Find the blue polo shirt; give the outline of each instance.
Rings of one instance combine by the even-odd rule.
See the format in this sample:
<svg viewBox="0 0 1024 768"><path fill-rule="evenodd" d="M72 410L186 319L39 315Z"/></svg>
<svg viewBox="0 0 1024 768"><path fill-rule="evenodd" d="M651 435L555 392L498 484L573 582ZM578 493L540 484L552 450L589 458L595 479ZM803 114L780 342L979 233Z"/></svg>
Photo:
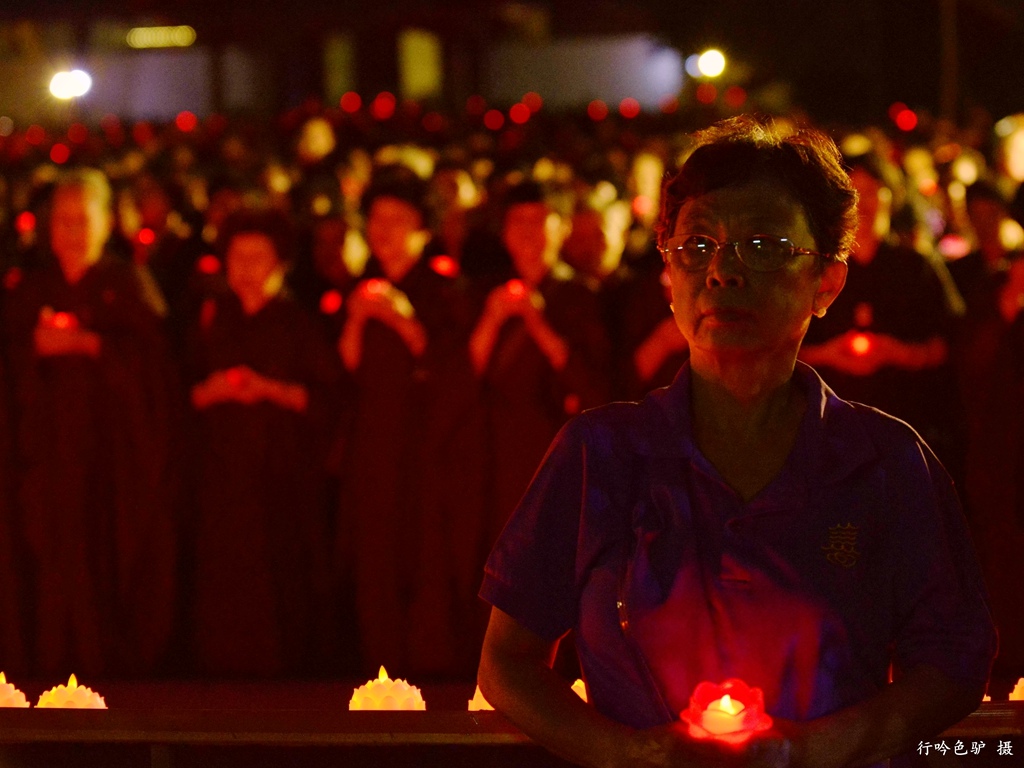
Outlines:
<svg viewBox="0 0 1024 768"><path fill-rule="evenodd" d="M808 721L867 698L886 684L890 662L897 672L925 662L960 681L987 681L996 641L980 574L958 500L949 477L922 439L906 424L873 409L839 400L810 367L798 363L795 376L806 392L807 408L794 446L780 474L752 500L743 502L692 442L689 367L684 367L673 384L636 403L617 403L588 411L568 423L559 433L487 562L481 596L540 636L553 641L573 629L591 702L606 716L637 728L674 721L699 682L737 677L764 690L767 712L776 717Z"/></svg>

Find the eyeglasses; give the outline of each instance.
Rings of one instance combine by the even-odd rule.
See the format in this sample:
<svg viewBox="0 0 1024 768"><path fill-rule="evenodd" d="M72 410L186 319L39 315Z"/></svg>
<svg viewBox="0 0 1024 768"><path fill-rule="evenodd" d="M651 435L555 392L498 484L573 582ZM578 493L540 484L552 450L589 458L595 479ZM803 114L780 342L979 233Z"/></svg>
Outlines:
<svg viewBox="0 0 1024 768"><path fill-rule="evenodd" d="M795 256L804 254L819 256L829 259L830 255L796 247L789 239L768 235L756 235L732 242L721 243L708 235L685 234L670 237L659 249L666 261L676 268L686 271L699 271L705 269L721 248L733 247L740 261L751 270L758 272L769 272L781 269Z"/></svg>

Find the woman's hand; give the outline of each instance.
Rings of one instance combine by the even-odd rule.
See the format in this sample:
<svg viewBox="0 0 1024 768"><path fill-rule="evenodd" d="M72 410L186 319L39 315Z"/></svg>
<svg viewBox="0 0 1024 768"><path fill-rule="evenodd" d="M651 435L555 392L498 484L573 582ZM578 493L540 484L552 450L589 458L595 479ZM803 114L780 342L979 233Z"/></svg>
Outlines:
<svg viewBox="0 0 1024 768"><path fill-rule="evenodd" d="M733 745L709 739L696 739L689 736L686 725L680 721L671 724L635 732L629 740L627 751L627 763L632 766L648 766L660 768L784 768L794 767L792 741L774 729L753 735L748 741L740 745Z"/></svg>

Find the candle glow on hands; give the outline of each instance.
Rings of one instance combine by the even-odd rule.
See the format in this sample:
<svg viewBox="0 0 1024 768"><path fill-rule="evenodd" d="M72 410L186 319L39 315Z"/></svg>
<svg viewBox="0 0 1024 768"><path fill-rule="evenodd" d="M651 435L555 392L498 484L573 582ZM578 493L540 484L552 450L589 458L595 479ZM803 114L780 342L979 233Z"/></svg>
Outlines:
<svg viewBox="0 0 1024 768"><path fill-rule="evenodd" d="M758 688L752 688L739 679L731 679L717 685L706 681L699 684L691 697L689 708L680 714L681 719L688 724L690 737L701 739L711 739L736 744L743 743L755 733L772 728L772 720L764 711L763 692Z"/></svg>
<svg viewBox="0 0 1024 768"><path fill-rule="evenodd" d="M869 337L863 334L856 334L851 340L851 348L855 355L865 355L870 351L871 345L871 341Z"/></svg>

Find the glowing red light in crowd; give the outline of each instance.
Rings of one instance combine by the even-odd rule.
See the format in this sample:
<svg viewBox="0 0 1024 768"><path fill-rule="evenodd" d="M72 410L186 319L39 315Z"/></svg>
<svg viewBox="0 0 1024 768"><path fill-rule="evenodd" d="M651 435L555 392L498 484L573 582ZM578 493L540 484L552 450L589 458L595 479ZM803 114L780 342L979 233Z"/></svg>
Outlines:
<svg viewBox="0 0 1024 768"><path fill-rule="evenodd" d="M73 143L80 144L87 140L88 136L88 129L83 124L75 122L69 126L67 134L68 139Z"/></svg>
<svg viewBox="0 0 1024 768"><path fill-rule="evenodd" d="M863 334L857 334L852 337L850 344L852 352L859 356L865 355L871 350L871 341L869 337Z"/></svg>
<svg viewBox="0 0 1024 768"><path fill-rule="evenodd" d="M602 100L593 100L588 104L587 111L588 117L595 122L604 120L607 116L609 111L607 106Z"/></svg>
<svg viewBox="0 0 1024 768"><path fill-rule="evenodd" d="M145 121L134 124L132 131L132 137L136 144L140 146L144 146L150 143L153 139L155 135L155 130L151 124Z"/></svg>
<svg viewBox="0 0 1024 768"><path fill-rule="evenodd" d="M211 254L207 254L200 257L197 261L196 265L199 272L206 275L213 275L218 273L221 268L220 260L215 256Z"/></svg>
<svg viewBox="0 0 1024 768"><path fill-rule="evenodd" d="M196 115L189 111L182 111L175 117L175 124L179 131L186 133L192 132L198 126L198 119Z"/></svg>
<svg viewBox="0 0 1024 768"><path fill-rule="evenodd" d="M146 246L152 245L155 241L156 238L154 230L150 228L141 228L137 234L137 238L139 243Z"/></svg>
<svg viewBox="0 0 1024 768"><path fill-rule="evenodd" d="M712 104L717 98L717 89L712 83L702 83L697 88L695 94L696 99L701 103L707 105Z"/></svg>
<svg viewBox="0 0 1024 768"><path fill-rule="evenodd" d="M386 281L378 278L371 278L366 283L366 290L370 293L380 295L385 293L387 289Z"/></svg>
<svg viewBox="0 0 1024 768"><path fill-rule="evenodd" d="M23 271L18 267L12 267L4 274L3 281L4 287L8 290L14 290L20 283L23 277Z"/></svg>
<svg viewBox="0 0 1024 768"><path fill-rule="evenodd" d="M72 329L77 327L77 318L72 314L65 312L57 312L52 315L50 322L53 328L62 329Z"/></svg>
<svg viewBox="0 0 1024 768"><path fill-rule="evenodd" d="M57 143L52 146L49 154L51 161L57 164L62 164L67 162L71 154L69 147L61 143Z"/></svg>
<svg viewBox="0 0 1024 768"><path fill-rule="evenodd" d="M430 132L436 132L442 130L445 124L444 117L439 113L435 111L432 111L425 114L422 120L422 125L424 129Z"/></svg>
<svg viewBox="0 0 1024 768"><path fill-rule="evenodd" d="M633 200L632 206L634 214L639 217L644 217L648 215L652 212L654 203L652 199L645 195L638 195Z"/></svg>
<svg viewBox="0 0 1024 768"><path fill-rule="evenodd" d="M935 195L939 189L938 185L935 179L930 178L926 178L921 180L918 186L919 191L924 195L929 197Z"/></svg>
<svg viewBox="0 0 1024 768"><path fill-rule="evenodd" d="M336 314L341 309L343 302L343 298L341 293L333 288L323 293L320 300L320 309L323 314L330 315Z"/></svg>
<svg viewBox="0 0 1024 768"><path fill-rule="evenodd" d="M504 124L504 115L498 109L489 109L484 115L483 121L486 128L495 131L499 130Z"/></svg>
<svg viewBox="0 0 1024 768"><path fill-rule="evenodd" d="M937 244L937 250L946 260L953 260L961 258L967 255L971 250L971 244L966 238L959 234L951 233L942 237Z"/></svg>
<svg viewBox="0 0 1024 768"><path fill-rule="evenodd" d="M907 104L900 102L896 102L889 106L887 113L890 119L895 122L900 113L908 109Z"/></svg>
<svg viewBox="0 0 1024 768"><path fill-rule="evenodd" d="M667 97L660 102L660 109L663 114L673 114L678 111L679 103L678 97L670 96L672 97Z"/></svg>
<svg viewBox="0 0 1024 768"><path fill-rule="evenodd" d="M484 114L487 108L486 101L481 95L473 95L468 98L466 104L466 111L468 114L478 116Z"/></svg>
<svg viewBox="0 0 1024 768"><path fill-rule="evenodd" d="M517 103L510 108L509 113L509 117L512 122L518 124L524 124L529 120L532 113L529 107L523 103Z"/></svg>
<svg viewBox="0 0 1024 768"><path fill-rule="evenodd" d="M730 108L737 109L743 106L747 99L747 92L741 86L733 85L726 89L723 95L724 100Z"/></svg>
<svg viewBox="0 0 1024 768"><path fill-rule="evenodd" d="M25 140L30 144L36 146L40 145L45 141L46 135L44 130L41 126L33 124L27 129L25 135Z"/></svg>
<svg viewBox="0 0 1024 768"><path fill-rule="evenodd" d="M226 377L230 386L237 390L241 389L247 385L249 378L243 370L237 367L226 370Z"/></svg>
<svg viewBox="0 0 1024 768"><path fill-rule="evenodd" d="M639 103L635 98L627 97L620 102L619 107L619 112L624 118L631 119L636 117L640 114L641 108Z"/></svg>
<svg viewBox="0 0 1024 768"><path fill-rule="evenodd" d="M915 112L908 108L899 112L895 119L895 123L900 130L907 132L914 130L918 123L918 118Z"/></svg>
<svg viewBox="0 0 1024 768"><path fill-rule="evenodd" d="M347 113L356 113L362 106L362 100L359 94L350 90L341 96L340 103L341 109Z"/></svg>
<svg viewBox="0 0 1024 768"><path fill-rule="evenodd" d="M449 277L453 277L459 273L459 265L454 259L447 255L440 255L431 259L430 266L435 272L443 276Z"/></svg>
<svg viewBox="0 0 1024 768"><path fill-rule="evenodd" d="M16 231L20 234L26 234L35 230L36 226L36 217L31 211L23 211L15 218L15 225Z"/></svg>
<svg viewBox="0 0 1024 768"><path fill-rule="evenodd" d="M396 98L392 93L384 91L378 94L373 101L370 108L370 112L374 119L383 121L392 117L395 111L396 105Z"/></svg>
<svg viewBox="0 0 1024 768"><path fill-rule="evenodd" d="M507 290L510 295L517 298L525 296L527 292L526 284L522 280L516 279L512 279L507 282L506 285Z"/></svg>
<svg viewBox="0 0 1024 768"><path fill-rule="evenodd" d="M563 403L564 412L568 415L574 415L579 413L581 404L579 396L573 392L565 396Z"/></svg>
<svg viewBox="0 0 1024 768"><path fill-rule="evenodd" d="M537 92L527 92L522 98L522 103L527 106L531 113L535 113L541 109L543 104L543 99Z"/></svg>

